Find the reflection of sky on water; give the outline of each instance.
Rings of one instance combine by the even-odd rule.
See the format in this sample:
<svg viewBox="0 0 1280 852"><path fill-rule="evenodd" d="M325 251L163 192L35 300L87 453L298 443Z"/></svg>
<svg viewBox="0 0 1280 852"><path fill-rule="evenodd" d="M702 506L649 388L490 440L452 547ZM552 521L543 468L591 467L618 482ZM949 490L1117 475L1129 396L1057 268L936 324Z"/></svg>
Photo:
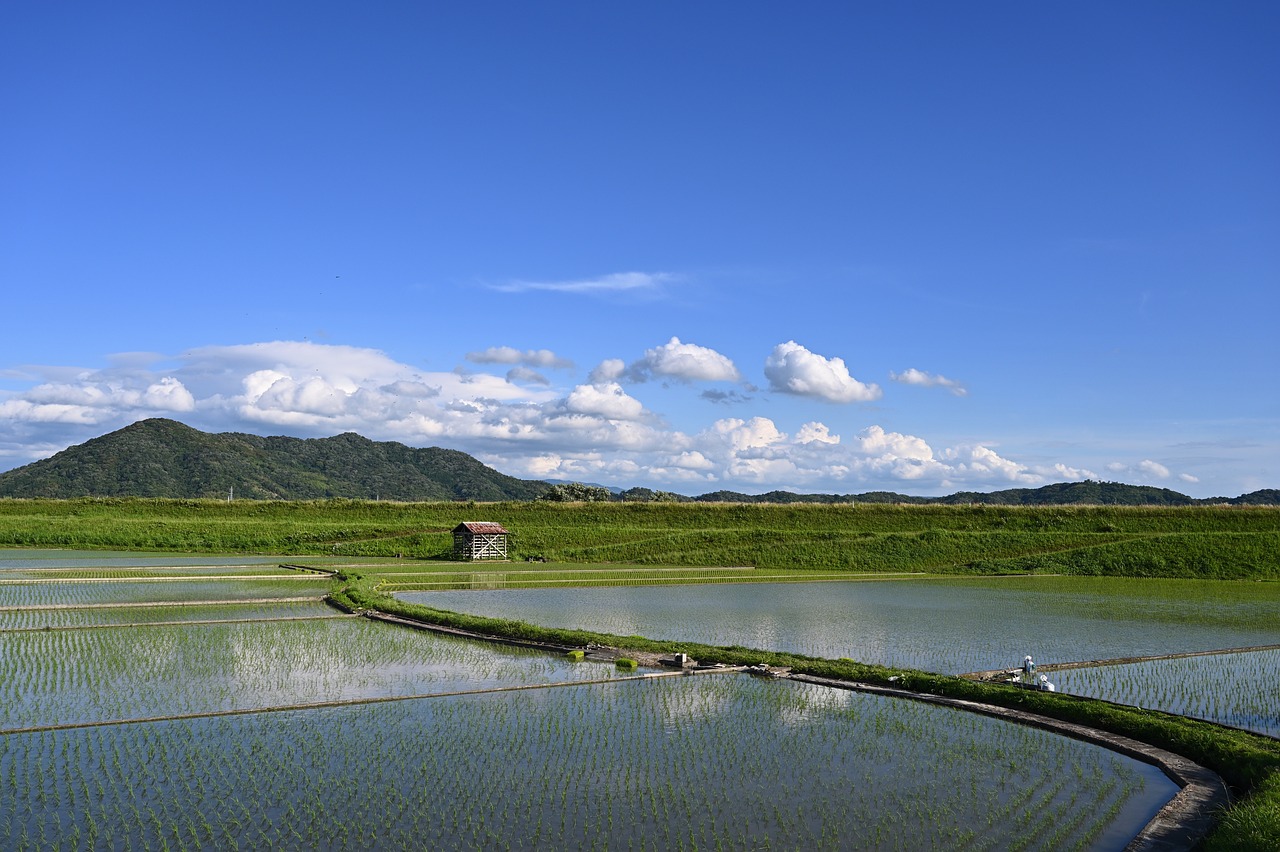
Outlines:
<svg viewBox="0 0 1280 852"><path fill-rule="evenodd" d="M304 703L439 693L621 676L612 664L570 661L540 652L459 639L356 619L289 622L259 622L165 626L84 631L31 631L0 634L0 674L16 687L0 695L0 728L268 707Z"/></svg>
<svg viewBox="0 0 1280 852"><path fill-rule="evenodd" d="M457 611L515 619L546 625L721 645L739 645L953 673L1017 666L1028 652L1040 663L1159 654L1272 644L1280 637L1280 585L1198 581L1018 577L1014 578L775 584L727 584L672 587L627 587L401 593L403 599Z"/></svg>

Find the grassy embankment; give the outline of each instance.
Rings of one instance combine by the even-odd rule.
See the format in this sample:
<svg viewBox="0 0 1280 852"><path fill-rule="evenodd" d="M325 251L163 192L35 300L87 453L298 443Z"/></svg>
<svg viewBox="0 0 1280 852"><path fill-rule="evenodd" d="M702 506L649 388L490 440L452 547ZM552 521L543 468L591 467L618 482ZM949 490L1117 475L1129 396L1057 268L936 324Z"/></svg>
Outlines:
<svg viewBox="0 0 1280 852"><path fill-rule="evenodd" d="M416 559L400 563L426 575L459 568L447 563L451 528L463 520L498 520L514 532L513 559L536 556L563 563L628 563L644 566L751 566L768 571L913 572L987 574L1020 572L1280 580L1280 509L1234 507L1138 508L1087 507L654 505L634 504L401 504L334 501L311 503L121 500L0 500L0 545L289 554L337 557L339 562L400 554ZM913 689L1020 708L1118 733L1177 752L1218 771L1244 798L1230 810L1210 842L1216 849L1275 849L1280 842L1280 747L1275 741L1176 716L1071 697L978 684L958 678L734 647L719 648L561 630L444 612L402 602L376 591L377 575L352 573L339 597L349 605L375 608L487 633L572 645L594 642L657 652L683 650L705 661L769 663L824 676L882 684L895 675ZM575 578L568 572L554 575L560 581Z"/></svg>
<svg viewBox="0 0 1280 852"><path fill-rule="evenodd" d="M512 558L542 557L553 563L624 563L655 566L749 566L770 571L907 572L986 574L1021 572L1240 579L1280 579L1280 509L1248 507L1179 507L1173 508L838 505L451 503L192 501L166 500L0 500L0 546L143 549L334 556L345 559L403 554L424 571L449 570L450 530L462 520L497 520L513 532Z"/></svg>

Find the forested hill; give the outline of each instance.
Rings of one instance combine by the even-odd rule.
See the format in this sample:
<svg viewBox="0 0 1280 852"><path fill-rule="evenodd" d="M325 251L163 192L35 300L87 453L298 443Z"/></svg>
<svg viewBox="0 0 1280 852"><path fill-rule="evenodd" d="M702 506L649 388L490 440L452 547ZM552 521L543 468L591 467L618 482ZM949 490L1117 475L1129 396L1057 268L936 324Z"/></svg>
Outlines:
<svg viewBox="0 0 1280 852"><path fill-rule="evenodd" d="M415 449L396 442L376 442L353 433L318 439L264 437L241 433L205 433L170 419L148 419L78 445L43 460L0 474L0 497L29 498L116 497L227 498L306 500L331 498L376 499L399 501L510 501L556 496L549 483L505 476L463 452L436 448ZM611 494L603 487L583 487L586 498L637 501L657 500L752 503L851 503L1051 505L1177 505L1210 504L1280 505L1280 489L1266 489L1236 497L1199 500L1168 489L1109 482L1086 481L989 492L961 492L941 497L919 497L884 491L853 494L806 494L778 491L755 495L723 490L693 497L638 488Z"/></svg>
<svg viewBox="0 0 1280 852"><path fill-rule="evenodd" d="M1112 482L1084 481L1071 483L1056 483L1036 488L1010 489L986 493L966 491L939 497L921 497L881 491L852 494L802 494L780 491L757 495L749 495L731 491L718 491L702 495L694 499L707 502L815 503L888 503L926 505L959 505L978 504L1001 505L1097 505L1142 506L1215 505L1225 504L1246 505L1280 505L1280 489L1265 489L1233 498L1220 497L1204 499L1196 499L1169 489Z"/></svg>
<svg viewBox="0 0 1280 852"><path fill-rule="evenodd" d="M0 497L122 497L127 496L184 498L230 497L258 499L311 500L331 497L407 501L469 500L489 501L533 499L550 487L545 483L506 476L462 452L436 448L417 449L393 442L376 442L352 433L318 439L263 437L240 433L205 433L169 419L149 419L67 449L47 459L0 474Z"/></svg>

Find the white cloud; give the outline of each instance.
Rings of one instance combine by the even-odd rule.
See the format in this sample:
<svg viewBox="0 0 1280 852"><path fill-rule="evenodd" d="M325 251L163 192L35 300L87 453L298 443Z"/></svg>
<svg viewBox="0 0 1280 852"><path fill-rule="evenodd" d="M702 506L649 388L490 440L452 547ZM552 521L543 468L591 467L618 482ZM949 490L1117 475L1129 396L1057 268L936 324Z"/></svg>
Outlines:
<svg viewBox="0 0 1280 852"><path fill-rule="evenodd" d="M715 437L736 451L767 447L783 442L787 438L770 419L758 416L745 421L737 418L727 418L716 421L705 434Z"/></svg>
<svg viewBox="0 0 1280 852"><path fill-rule="evenodd" d="M923 387L938 387L947 389L956 396L963 396L967 395L967 389L960 383L939 374L931 374L914 368L910 368L900 373L890 372L890 378L894 381L905 384Z"/></svg>
<svg viewBox="0 0 1280 852"><path fill-rule="evenodd" d="M77 376L75 381L39 384L23 394L0 402L0 416L17 421L98 424L119 418L136 419L148 416L188 412L195 409L195 399L181 381L172 376L153 377L137 372L84 371Z"/></svg>
<svg viewBox="0 0 1280 852"><path fill-rule="evenodd" d="M574 366L571 360L559 357L554 352L544 349L523 351L510 347L502 346L500 347L491 347L485 350L467 353L466 360L475 363L521 365L526 367L560 369L568 369Z"/></svg>
<svg viewBox="0 0 1280 852"><path fill-rule="evenodd" d="M826 444L840 444L840 436L831 434L828 425L816 422L810 422L805 424L796 432L796 443L801 444L817 443Z"/></svg>
<svg viewBox="0 0 1280 852"><path fill-rule="evenodd" d="M721 381L736 382L741 378L738 370L731 359L712 349L693 344L683 343L676 337L672 337L668 343L646 350L644 358L632 365L628 374L642 381L650 375L688 381Z"/></svg>
<svg viewBox="0 0 1280 852"><path fill-rule="evenodd" d="M1185 473L1178 474L1178 479L1189 484L1196 484L1200 482L1199 478L1193 475Z"/></svg>
<svg viewBox="0 0 1280 852"><path fill-rule="evenodd" d="M607 419L620 420L636 420L644 414L643 406L639 401L625 393L617 383L608 383L603 385L586 384L578 386L570 393L565 402L568 411L578 414L598 415Z"/></svg>
<svg viewBox="0 0 1280 852"><path fill-rule="evenodd" d="M829 359L814 353L792 340L775 347L765 364L764 370L773 390L796 395L812 397L838 403L872 401L882 397L882 391L877 384L865 384L851 377L843 359L837 357Z"/></svg>
<svg viewBox="0 0 1280 852"><path fill-rule="evenodd" d="M894 432L887 432L880 426L874 425L864 430L858 437L859 450L867 456L889 458L905 458L930 462L933 458L933 451L925 441L917 437Z"/></svg>
<svg viewBox="0 0 1280 852"><path fill-rule="evenodd" d="M1169 469L1163 465L1150 459L1143 459L1137 466L1139 472L1148 477L1159 479L1166 479L1170 477L1171 473Z"/></svg>
<svg viewBox="0 0 1280 852"><path fill-rule="evenodd" d="M494 286L493 289L503 292L517 292L538 291L583 294L603 294L636 291L654 291L660 289L663 284L674 280L675 276L665 273L624 272L605 275L597 278L538 282L518 280Z"/></svg>
<svg viewBox="0 0 1280 852"><path fill-rule="evenodd" d="M589 377L589 381L594 384L606 383L616 381L626 373L626 366L624 361L620 359L606 359L593 369Z"/></svg>
<svg viewBox="0 0 1280 852"><path fill-rule="evenodd" d="M854 493L865 490L897 490L913 493L1096 477L1087 470L1059 461L1027 466L981 444L933 448L925 438L871 424L844 440L825 423L807 421L784 430L785 406L770 409L779 419L757 415L704 421L686 430L668 427L661 414L624 390L619 380L627 369L619 359L603 361L589 381L564 392L543 386L530 362L553 360L544 350L486 350L481 362L509 364L509 376L420 371L377 350L302 342L277 341L250 345L199 347L174 358L132 356L101 370L61 368L28 369L23 374L47 378L23 391L0 391L0 464L25 462L22 447L61 448L146 417L175 415L204 431L244 431L312 437L354 431L376 440L395 440L414 446L446 446L468 452L509 474L541 478L592 478L624 487L640 484L692 493L727 487ZM824 359L792 343L776 350L776 381L807 380L806 394L848 400L855 384L839 359ZM705 379L728 376L731 364L713 351L674 340L646 353L646 362L666 376ZM1149 460L1133 470L1151 478L1169 470Z"/></svg>
<svg viewBox="0 0 1280 852"><path fill-rule="evenodd" d="M508 371L506 375L507 380L511 382L519 382L529 384L550 385L550 381L543 375L535 370L522 366L517 366Z"/></svg>
<svg viewBox="0 0 1280 852"><path fill-rule="evenodd" d="M1060 462L1048 467L1035 467L1031 468L1042 478L1070 482L1101 479L1096 473L1086 468L1074 467Z"/></svg>

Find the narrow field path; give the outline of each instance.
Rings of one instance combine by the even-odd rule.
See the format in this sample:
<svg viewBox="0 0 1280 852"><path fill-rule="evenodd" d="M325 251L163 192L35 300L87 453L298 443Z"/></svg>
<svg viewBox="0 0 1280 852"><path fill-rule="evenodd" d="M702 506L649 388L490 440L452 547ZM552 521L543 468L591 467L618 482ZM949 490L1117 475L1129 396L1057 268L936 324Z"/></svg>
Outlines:
<svg viewBox="0 0 1280 852"><path fill-rule="evenodd" d="M199 606L252 604L310 602L325 600L326 594L314 595L258 598L224 599L210 600L206 599L192 600L72 604L43 604L16 606L0 606L0 612L12 612L89 609L114 609Z"/></svg>
<svg viewBox="0 0 1280 852"><path fill-rule="evenodd" d="M1041 664L1036 665L1036 672L1042 672L1111 666L1153 661L1222 655L1276 650L1280 650L1280 644L1265 645L1153 655ZM1003 675L1018 674L1022 670L1018 668L1011 668L967 673L958 676L975 680L992 680Z"/></svg>
<svg viewBox="0 0 1280 852"><path fill-rule="evenodd" d="M124 628L134 628L249 623L274 623L353 618L357 616L336 611L330 614L300 616L227 618L223 619L172 620L149 622L136 622L28 627L0 628L0 634L31 632L76 631Z"/></svg>
<svg viewBox="0 0 1280 852"><path fill-rule="evenodd" d="M515 589L542 588L571 585L587 588L608 585L652 586L657 585L693 585L743 582L755 584L773 581L792 584L826 582L877 582L885 579L922 580L934 575L918 572L898 574L850 574L846 572L814 573L799 575L793 573L767 574L758 573L763 569L755 569L748 579L740 580L733 575L715 576L677 575L673 576L601 577L598 581L580 578L548 579L536 579L514 576L492 581L487 587L484 580L476 580L483 590L491 591L502 587ZM375 592L393 593L411 591L468 591L457 587L462 580L380 583L373 588ZM513 574L516 572L475 572L483 574Z"/></svg>
<svg viewBox="0 0 1280 852"><path fill-rule="evenodd" d="M153 583L176 582L198 582L232 580L271 580L316 582L329 580L327 576L322 574L275 574L204 574L188 576L130 577L97 577L0 579L0 585L42 585L84 583Z"/></svg>
<svg viewBox="0 0 1280 852"><path fill-rule="evenodd" d="M651 672L625 676L458 690L439 692L329 700L260 707L106 720L38 725L0 729L0 736L162 722L238 716L350 706L370 705L395 702L474 695L495 694L589 685L616 684L639 682L663 678L741 672L742 667L727 667L714 669Z"/></svg>

